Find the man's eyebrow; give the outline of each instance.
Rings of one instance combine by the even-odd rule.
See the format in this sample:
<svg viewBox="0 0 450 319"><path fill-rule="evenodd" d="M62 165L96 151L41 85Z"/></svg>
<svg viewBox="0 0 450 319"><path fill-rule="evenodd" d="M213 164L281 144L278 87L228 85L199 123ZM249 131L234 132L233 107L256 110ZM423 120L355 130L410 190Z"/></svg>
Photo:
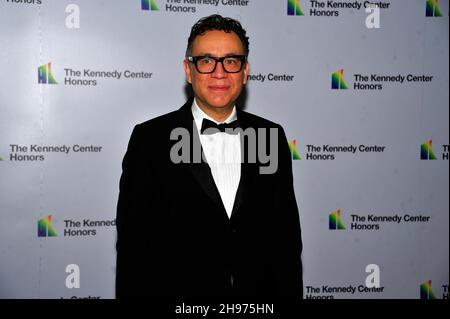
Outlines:
<svg viewBox="0 0 450 319"><path fill-rule="evenodd" d="M218 56L208 53L202 53L197 55L195 56L215 57L219 57ZM241 54L232 52L230 53L228 53L224 55L226 57L239 55L243 55L245 54Z"/></svg>
<svg viewBox="0 0 450 319"><path fill-rule="evenodd" d="M245 54L234 53L230 53L225 55L226 56L236 56L243 55Z"/></svg>

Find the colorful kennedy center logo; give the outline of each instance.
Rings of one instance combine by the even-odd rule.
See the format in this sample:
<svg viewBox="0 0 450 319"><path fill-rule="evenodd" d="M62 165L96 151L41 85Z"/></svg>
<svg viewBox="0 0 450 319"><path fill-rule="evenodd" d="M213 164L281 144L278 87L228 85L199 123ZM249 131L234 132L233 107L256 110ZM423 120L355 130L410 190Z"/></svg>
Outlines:
<svg viewBox="0 0 450 319"><path fill-rule="evenodd" d="M348 89L348 87L345 82L344 79L344 71L345 70L341 69L333 73L332 74L331 79L332 85L332 89L340 90L341 89Z"/></svg>
<svg viewBox="0 0 450 319"><path fill-rule="evenodd" d="M329 229L332 230L345 230L345 226L343 224L341 220L341 212L339 208L337 211L332 212L329 216Z"/></svg>
<svg viewBox="0 0 450 319"><path fill-rule="evenodd" d="M432 147L432 140L430 140L420 145L420 159L423 160L437 160L437 157L436 157Z"/></svg>
<svg viewBox="0 0 450 319"><path fill-rule="evenodd" d="M145 11L159 11L159 8L156 3L155 0L141 0L141 9Z"/></svg>
<svg viewBox="0 0 450 319"><path fill-rule="evenodd" d="M297 142L295 139L289 142L289 148L291 152L292 158L292 160L301 160L301 158L298 153L296 148L297 144Z"/></svg>
<svg viewBox="0 0 450 319"><path fill-rule="evenodd" d="M438 1L440 0L427 0L426 3L426 17L442 17L442 14L440 10L439 9L439 5Z"/></svg>
<svg viewBox="0 0 450 319"><path fill-rule="evenodd" d="M42 218L38 220L38 237L56 237L57 235L55 230L53 229L52 224L52 215L48 215L47 217Z"/></svg>
<svg viewBox="0 0 450 319"><path fill-rule="evenodd" d="M51 69L51 62L47 63L38 67L38 83L41 84L58 84L53 76Z"/></svg>
<svg viewBox="0 0 450 319"><path fill-rule="evenodd" d="M304 14L301 9L299 0L288 0L288 5L287 14L290 16L304 16Z"/></svg>
<svg viewBox="0 0 450 319"><path fill-rule="evenodd" d="M420 285L420 299L436 299L435 295L432 290L432 281L430 280Z"/></svg>

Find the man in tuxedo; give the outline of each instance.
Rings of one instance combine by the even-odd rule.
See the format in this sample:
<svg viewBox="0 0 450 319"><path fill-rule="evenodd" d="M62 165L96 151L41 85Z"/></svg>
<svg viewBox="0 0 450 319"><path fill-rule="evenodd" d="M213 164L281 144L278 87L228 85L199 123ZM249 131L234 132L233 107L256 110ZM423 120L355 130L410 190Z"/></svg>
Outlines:
<svg viewBox="0 0 450 319"><path fill-rule="evenodd" d="M199 20L192 28L188 43L184 68L187 80L192 86L195 96L179 109L138 125L134 128L123 163L117 214L117 255L116 298L146 298L181 300L196 298L218 300L257 298L259 300L301 299L303 294L301 254L302 246L299 216L293 186L291 155L282 126L236 108L235 103L247 81L249 44L246 32L238 21L218 15L213 15ZM269 152L271 163L266 160ZM196 142L201 146L198 150L195 146Z"/></svg>

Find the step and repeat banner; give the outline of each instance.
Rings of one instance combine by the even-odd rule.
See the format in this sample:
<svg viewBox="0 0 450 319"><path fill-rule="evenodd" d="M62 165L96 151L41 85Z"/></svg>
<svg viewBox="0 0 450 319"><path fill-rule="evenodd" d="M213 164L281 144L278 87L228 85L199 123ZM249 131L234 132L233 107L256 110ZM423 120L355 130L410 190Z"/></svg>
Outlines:
<svg viewBox="0 0 450 319"><path fill-rule="evenodd" d="M445 0L342 0L63 0L0 0L0 148L0 298L114 298L116 229L115 218L122 160L134 125L179 108L191 93L183 72L183 59L191 26L201 17L216 13L240 20L250 36L250 79L238 104L247 111L277 122L285 128L292 154L294 182L302 229L305 298L348 299L408 298L448 299L449 264L449 2ZM142 264L142 276L153 276Z"/></svg>

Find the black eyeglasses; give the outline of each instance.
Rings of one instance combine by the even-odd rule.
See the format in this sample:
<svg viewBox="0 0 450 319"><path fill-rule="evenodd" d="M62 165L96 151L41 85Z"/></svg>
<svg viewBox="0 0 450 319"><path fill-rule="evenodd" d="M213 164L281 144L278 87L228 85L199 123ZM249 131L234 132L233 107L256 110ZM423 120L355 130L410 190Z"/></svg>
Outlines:
<svg viewBox="0 0 450 319"><path fill-rule="evenodd" d="M202 74L208 74L213 73L216 68L218 62L222 63L223 69L228 73L239 73L242 69L246 62L248 56L242 55L232 55L228 56L222 57L221 58L209 56L190 56L186 58L189 62L194 64L198 72Z"/></svg>

